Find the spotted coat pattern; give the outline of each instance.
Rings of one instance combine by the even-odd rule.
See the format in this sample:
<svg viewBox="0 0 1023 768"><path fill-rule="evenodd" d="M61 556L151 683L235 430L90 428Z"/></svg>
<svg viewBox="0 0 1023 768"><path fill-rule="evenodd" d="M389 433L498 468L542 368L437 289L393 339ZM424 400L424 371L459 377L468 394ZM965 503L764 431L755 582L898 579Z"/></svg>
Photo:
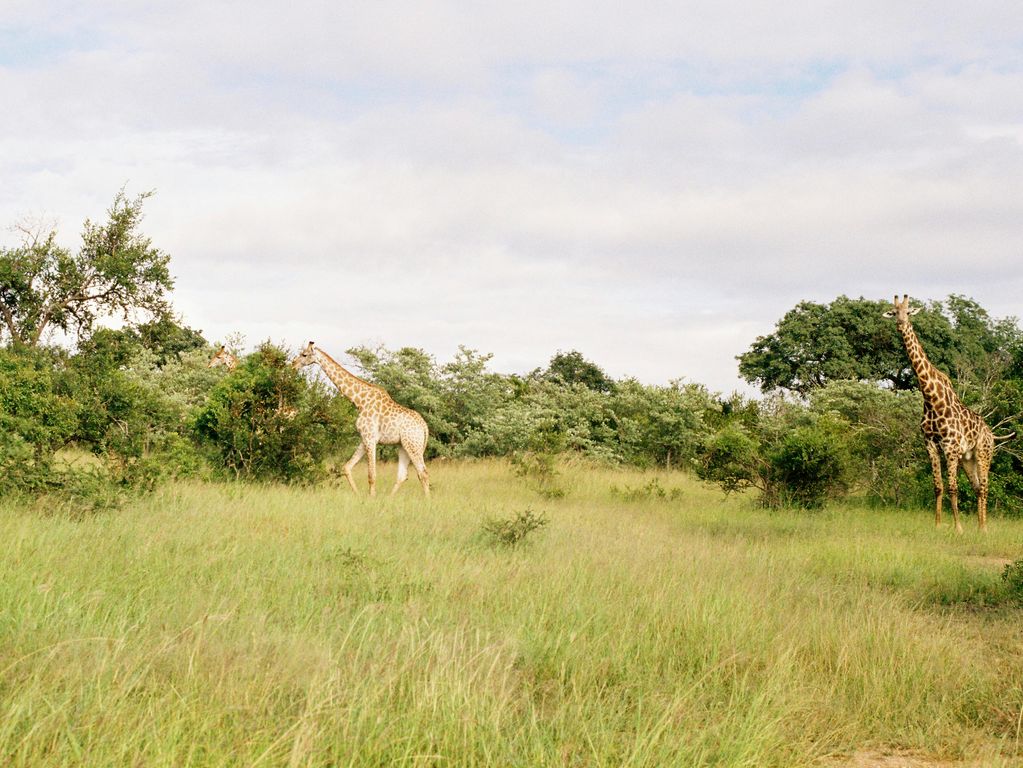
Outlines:
<svg viewBox="0 0 1023 768"><path fill-rule="evenodd" d="M225 346L221 345L217 352L213 356L208 363L208 367L211 368L222 366L226 367L229 372L235 370L238 364L238 360L236 356L227 350Z"/></svg>
<svg viewBox="0 0 1023 768"><path fill-rule="evenodd" d="M920 310L909 308L908 295L904 295L902 302L895 296L893 310L885 314L895 317L924 399L923 417L921 426L931 463L936 500L935 523L940 526L944 491L940 454L944 454L947 467L949 493L954 522L957 531L962 531L958 510L958 469L961 464L978 498L978 523L981 530L986 529L986 519L989 471L994 451L995 437L981 416L963 404L946 375L931 364L913 328L910 316Z"/></svg>
<svg viewBox="0 0 1023 768"><path fill-rule="evenodd" d="M376 479L376 445L398 445L398 472L392 494L396 492L407 477L409 462L415 468L425 494L430 495L429 475L423 459L428 439L428 426L420 414L395 402L384 389L361 379L348 371L310 341L292 363L296 370L311 364L317 364L343 395L355 405L359 413L355 424L361 438L360 444L353 455L343 468L343 472L353 491L357 490L351 471L364 455L367 459L370 496L375 495Z"/></svg>

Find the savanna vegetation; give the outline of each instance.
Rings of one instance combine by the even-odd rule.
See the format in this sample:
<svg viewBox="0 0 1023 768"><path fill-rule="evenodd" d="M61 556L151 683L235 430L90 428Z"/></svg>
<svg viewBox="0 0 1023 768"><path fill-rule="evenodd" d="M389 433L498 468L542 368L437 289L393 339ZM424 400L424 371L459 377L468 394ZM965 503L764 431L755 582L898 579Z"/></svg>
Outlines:
<svg viewBox="0 0 1023 768"><path fill-rule="evenodd" d="M984 537L970 527L961 538L929 525L926 516L856 505L831 505L814 513L764 509L744 495L723 496L684 473L574 462L558 464L564 496L545 498L500 460L433 463L431 501L414 492L372 501L339 487L172 481L114 511L75 518L7 500L0 507L0 761L9 766L77 765L272 766L298 765L661 766L1017 765L1023 686L1019 571L1000 576L1019 550L1023 521L1003 519ZM915 756L920 762L864 763L863 756L890 752Z"/></svg>
<svg viewBox="0 0 1023 768"><path fill-rule="evenodd" d="M716 393L689 379L658 386L610 375L577 351L561 351L531 373L505 374L490 370L490 354L463 347L446 363L417 348L352 347L343 362L424 416L430 428L431 502L407 490L392 501L360 499L336 483L336 465L356 447L355 409L330 386L292 370L286 346L265 340L229 371L206 366L215 346L172 311L170 259L142 232L144 196L121 194L100 223L86 222L76 252L44 228L22 226L20 244L0 249L0 533L0 756L3 764L312 765L808 765L867 749L904 749L940 759L977 758L992 766L1017 760L1023 697L1019 644L1023 467L1011 443L996 454L990 495L991 535L954 538L929 526L931 473L918 428L922 402L886 301L839 297L829 304L800 303L739 358L739 373L764 391L758 398ZM1015 319L994 319L971 298L952 296L926 305L913 321L931 359L998 432L1023 431L1023 336Z"/></svg>

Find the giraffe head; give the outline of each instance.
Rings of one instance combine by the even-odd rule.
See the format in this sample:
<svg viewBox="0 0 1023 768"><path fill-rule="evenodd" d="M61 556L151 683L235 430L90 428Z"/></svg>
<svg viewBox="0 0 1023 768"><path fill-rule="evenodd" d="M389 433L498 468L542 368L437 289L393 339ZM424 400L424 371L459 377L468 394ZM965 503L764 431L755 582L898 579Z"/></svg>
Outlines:
<svg viewBox="0 0 1023 768"><path fill-rule="evenodd" d="M909 305L908 294L905 293L901 302L896 294L893 301L894 308L883 313L885 317L896 317L897 323L900 327L909 323L909 317L918 313L922 310L922 307L915 307L911 308Z"/></svg>
<svg viewBox="0 0 1023 768"><path fill-rule="evenodd" d="M237 359L233 354L226 350L225 345L221 345L209 362L207 367L211 368L221 366L226 367L229 371L233 371L237 365Z"/></svg>
<svg viewBox="0 0 1023 768"><path fill-rule="evenodd" d="M314 351L314 342L310 341L292 362L292 366L296 371L315 362L316 362Z"/></svg>

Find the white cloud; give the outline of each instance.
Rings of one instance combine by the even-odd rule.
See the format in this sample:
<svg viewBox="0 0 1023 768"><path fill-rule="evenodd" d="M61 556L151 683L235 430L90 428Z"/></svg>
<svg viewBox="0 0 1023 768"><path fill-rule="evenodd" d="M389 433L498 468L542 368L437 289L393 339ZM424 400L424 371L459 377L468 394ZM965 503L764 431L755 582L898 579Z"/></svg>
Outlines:
<svg viewBox="0 0 1023 768"><path fill-rule="evenodd" d="M817 5L810 9L751 3L648 4L641 12L616 4L401 4L213 4L196 2L143 10L112 3L15 5L6 23L64 43L1 69L0 222L34 212L56 213L70 243L86 216L99 217L118 188L159 190L147 207L146 229L171 255L179 278L175 301L189 322L220 338L232 330L296 343L310 336L336 350L367 341L419 345L446 357L461 343L494 352L498 368L521 371L540 365L557 349L578 348L614 373L661 381L682 375L725 391L736 385L735 357L799 299L829 300L840 293L884 297L899 291L934 299L953 291L972 295L996 314L1018 313L1020 241L1023 234L1023 74L1013 4Z"/></svg>

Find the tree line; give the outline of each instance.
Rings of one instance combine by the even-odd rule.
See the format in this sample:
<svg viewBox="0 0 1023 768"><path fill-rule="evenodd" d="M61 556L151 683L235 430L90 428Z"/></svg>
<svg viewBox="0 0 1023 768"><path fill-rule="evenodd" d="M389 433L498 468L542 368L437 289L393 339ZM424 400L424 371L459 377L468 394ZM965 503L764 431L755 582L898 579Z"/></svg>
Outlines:
<svg viewBox="0 0 1023 768"><path fill-rule="evenodd" d="M206 367L213 345L172 313L169 259L140 230L146 194L130 199L121 193L101 223L86 222L77 253L58 247L55 233L22 226L22 243L0 251L0 492L105 504L173 475L312 483L329 475L328 458L349 453L357 440L352 405L318 380L296 375L282 346L265 341L231 372ZM827 305L803 301L780 319L773 333L757 339L739 359L739 374L762 390L762 398L717 394L698 383L681 380L658 386L611 376L576 350L557 352L546 365L524 374L499 374L488 367L492 355L463 347L447 362L416 348L357 347L347 350L354 372L382 386L400 403L421 412L431 429L430 458L510 457L522 473L551 478L554 456L573 455L587 460L690 471L730 492L753 488L767 505L793 504L811 508L848 495L887 505L927 505L931 494L929 467L918 428L923 404L894 323L882 317L887 302L839 297ZM995 319L969 297L955 295L928 303L913 323L933 362L951 375L962 398L997 427L1018 430L1023 403L1023 336L1015 319ZM1023 512L1020 459L1011 446L998 454L992 472L992 512ZM123 327L111 330L96 321L118 315Z"/></svg>

